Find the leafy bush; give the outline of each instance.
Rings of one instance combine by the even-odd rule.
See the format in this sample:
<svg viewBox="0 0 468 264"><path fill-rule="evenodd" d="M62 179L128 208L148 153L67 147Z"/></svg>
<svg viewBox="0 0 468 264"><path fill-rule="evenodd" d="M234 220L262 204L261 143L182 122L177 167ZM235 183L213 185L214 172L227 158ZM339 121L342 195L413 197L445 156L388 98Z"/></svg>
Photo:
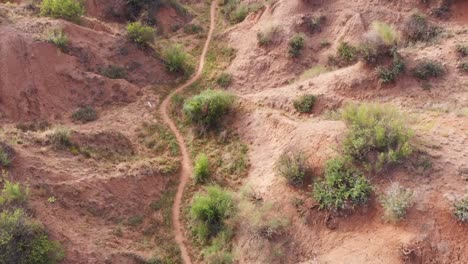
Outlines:
<svg viewBox="0 0 468 264"><path fill-rule="evenodd" d="M338 59L346 64L349 64L355 61L356 61L357 57L358 49L355 47L351 45L346 42L341 42L338 48L337 53Z"/></svg>
<svg viewBox="0 0 468 264"><path fill-rule="evenodd" d="M72 144L70 138L70 132L71 131L66 128L62 127L56 127L51 133L47 135L48 138L53 145L57 148L66 148L71 146Z"/></svg>
<svg viewBox="0 0 468 264"><path fill-rule="evenodd" d="M410 41L428 41L435 37L438 33L438 29L430 24L427 19L424 15L418 13L414 13L407 19L405 23L403 32L406 39Z"/></svg>
<svg viewBox="0 0 468 264"><path fill-rule="evenodd" d="M445 70L442 64L436 61L435 61L426 60L419 63L414 67L412 71L414 76L419 79L424 80L426 80L432 77L436 78L441 76L445 74Z"/></svg>
<svg viewBox="0 0 468 264"><path fill-rule="evenodd" d="M456 47L457 52L463 57L468 56L468 44L458 44Z"/></svg>
<svg viewBox="0 0 468 264"><path fill-rule="evenodd" d="M397 222L405 217L407 209L412 205L413 201L413 193L410 189L406 189L401 187L397 184L392 184L385 194L380 198L380 202L384 210L384 220L392 222Z"/></svg>
<svg viewBox="0 0 468 264"><path fill-rule="evenodd" d="M457 220L463 223L468 223L468 198L465 198L455 202L454 205L453 214L456 219L457 217Z"/></svg>
<svg viewBox="0 0 468 264"><path fill-rule="evenodd" d="M2 238L0 242L0 263L23 263L46 264L51 264L58 263L64 258L64 252L57 242L50 241L47 234L41 225L27 217L21 208L14 211L3 211L0 215L0 237Z"/></svg>
<svg viewBox="0 0 468 264"><path fill-rule="evenodd" d="M153 41L155 32L153 28L152 27L143 25L139 22L133 22L128 24L126 28L127 30L127 35L129 39L137 44L141 45L145 45L152 41Z"/></svg>
<svg viewBox="0 0 468 264"><path fill-rule="evenodd" d="M224 91L214 90L205 90L199 94L188 99L184 103L183 110L188 120L192 123L197 125L202 132L208 129L216 127L219 123L222 117L227 114L232 107L234 100L234 96Z"/></svg>
<svg viewBox="0 0 468 264"><path fill-rule="evenodd" d="M69 42L68 38L62 29L54 29L50 31L47 37L47 41L54 44L56 46L61 50L65 52L67 49Z"/></svg>
<svg viewBox="0 0 468 264"><path fill-rule="evenodd" d="M188 54L184 51L181 45L173 45L168 47L163 50L163 59L165 62L167 69L171 72L180 72L189 75L193 72L193 67L190 62L190 58Z"/></svg>
<svg viewBox="0 0 468 264"><path fill-rule="evenodd" d="M13 183L9 181L5 181L4 186L1 192L0 197L0 205L8 205L21 206L27 203L29 196L29 189L28 187L24 187L19 183Z"/></svg>
<svg viewBox="0 0 468 264"><path fill-rule="evenodd" d="M195 237L196 237L203 243L207 242L208 239L216 235L224 228L225 220L233 216L235 208L233 199L230 193L217 186L211 186L206 188L206 194L201 193L197 193L194 198L190 208L190 213L192 220L192 231Z"/></svg>
<svg viewBox="0 0 468 264"><path fill-rule="evenodd" d="M90 106L84 106L86 107L81 107L74 111L71 116L74 121L79 122L85 123L90 122L97 120L97 112Z"/></svg>
<svg viewBox="0 0 468 264"><path fill-rule="evenodd" d="M412 153L412 149L410 142L413 132L405 126L405 121L397 110L388 106L383 106L376 104L362 104L360 105L349 105L342 110L342 117L348 126L349 130L344 141L344 150L345 154L358 161L370 161L373 168L379 170L388 165L400 162Z"/></svg>
<svg viewBox="0 0 468 264"><path fill-rule="evenodd" d="M293 104L295 108L298 112L305 113L309 113L312 111L316 101L316 96L309 94L305 95L303 95L293 101Z"/></svg>
<svg viewBox="0 0 468 264"><path fill-rule="evenodd" d="M76 0L43 0L40 6L41 15L45 16L49 16L55 18L61 18L72 21L77 22L84 13L84 8L81 2Z"/></svg>
<svg viewBox="0 0 468 264"><path fill-rule="evenodd" d="M306 177L310 171L305 155L301 152L284 152L280 157L275 166L277 171L279 175L285 177L289 184L295 186L302 186Z"/></svg>
<svg viewBox="0 0 468 264"><path fill-rule="evenodd" d="M0 167L8 167L11 163L11 155L9 147L5 144L4 143L0 143Z"/></svg>
<svg viewBox="0 0 468 264"><path fill-rule="evenodd" d="M224 72L220 74L216 80L217 84L222 87L225 88L227 87L231 84L232 80L232 75L228 73Z"/></svg>
<svg viewBox="0 0 468 264"><path fill-rule="evenodd" d="M314 184L313 195L315 199L319 204L320 208L324 208L332 210L351 208L357 205L362 204L367 202L372 190L371 184L369 182L361 173L349 166L346 162L344 158L335 158L328 161L326 165L325 176L323 180L319 181Z"/></svg>
<svg viewBox="0 0 468 264"><path fill-rule="evenodd" d="M194 171L194 179L196 183L201 183L206 182L210 175L209 166L209 162L208 158L205 153L200 153L197 157L195 162Z"/></svg>
<svg viewBox="0 0 468 264"><path fill-rule="evenodd" d="M290 56L295 57L299 57L304 47L305 43L305 38L304 34L300 33L297 33L290 39L289 44L289 52Z"/></svg>
<svg viewBox="0 0 468 264"><path fill-rule="evenodd" d="M126 69L117 65L108 65L108 67L100 69L100 73L105 76L112 79L123 79L127 76Z"/></svg>

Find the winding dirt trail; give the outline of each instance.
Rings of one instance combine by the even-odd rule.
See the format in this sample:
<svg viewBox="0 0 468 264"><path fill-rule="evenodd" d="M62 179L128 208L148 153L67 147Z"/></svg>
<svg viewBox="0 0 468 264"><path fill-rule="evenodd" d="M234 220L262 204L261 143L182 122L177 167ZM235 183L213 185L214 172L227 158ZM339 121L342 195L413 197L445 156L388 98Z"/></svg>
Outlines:
<svg viewBox="0 0 468 264"><path fill-rule="evenodd" d="M185 240L182 224L180 220L180 215L183 192L192 172L192 163L183 137L173 121L169 116L168 111L168 106L173 95L184 90L198 80L202 74L206 56L215 26L216 6L216 1L212 1L210 11L210 28L199 62L198 68L195 74L187 82L176 89L168 96L165 98L160 107L161 115L164 123L168 125L170 129L174 134L176 138L182 154L180 180L172 209L173 226L175 234L175 239L180 249L183 261L186 264L192 264L185 242Z"/></svg>

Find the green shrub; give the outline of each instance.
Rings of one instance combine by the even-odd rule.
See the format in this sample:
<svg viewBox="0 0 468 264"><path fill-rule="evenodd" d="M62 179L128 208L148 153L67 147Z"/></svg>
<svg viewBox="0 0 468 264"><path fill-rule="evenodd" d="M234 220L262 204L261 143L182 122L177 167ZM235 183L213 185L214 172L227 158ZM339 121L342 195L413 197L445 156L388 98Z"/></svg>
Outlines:
<svg viewBox="0 0 468 264"><path fill-rule="evenodd" d="M71 147L72 145L70 138L71 131L66 128L62 127L56 127L52 132L47 135L48 138L53 145L57 148L61 149Z"/></svg>
<svg viewBox="0 0 468 264"><path fill-rule="evenodd" d="M438 33L438 29L430 24L427 19L424 15L418 13L414 13L407 19L404 26L403 33L405 37L408 41L428 41L435 37Z"/></svg>
<svg viewBox="0 0 468 264"><path fill-rule="evenodd" d="M81 2L76 0L43 0L40 6L41 15L45 16L49 16L55 18L61 18L72 21L77 22L84 13L84 8Z"/></svg>
<svg viewBox="0 0 468 264"><path fill-rule="evenodd" d="M369 161L372 169L380 170L386 166L400 162L412 153L412 149L410 142L413 132L406 126L405 121L397 110L388 106L383 106L376 104L363 104L359 105L349 105L342 110L342 116L349 129L344 142L344 153L357 161L365 162Z"/></svg>
<svg viewBox="0 0 468 264"><path fill-rule="evenodd" d="M398 34L395 29L391 26L385 23L377 21L376 21L372 23L372 30L377 34L384 45L388 46L392 46L396 44L398 40Z"/></svg>
<svg viewBox="0 0 468 264"><path fill-rule="evenodd" d="M298 112L304 113L308 113L312 112L314 106L316 101L316 96L309 94L305 95L303 95L293 101L293 104L295 108Z"/></svg>
<svg viewBox="0 0 468 264"><path fill-rule="evenodd" d="M465 198L455 202L454 205L453 214L456 219L462 223L468 223L468 198Z"/></svg>
<svg viewBox="0 0 468 264"><path fill-rule="evenodd" d="M233 23L238 23L242 22L246 18L250 11L249 10L248 6L241 4L242 5L238 5L236 9L230 14L230 21Z"/></svg>
<svg viewBox="0 0 468 264"><path fill-rule="evenodd" d="M47 41L54 44L56 46L61 50L65 52L67 50L69 42L68 38L62 29L54 29L50 31L47 37Z"/></svg>
<svg viewBox="0 0 468 264"><path fill-rule="evenodd" d="M397 222L402 219L406 216L407 209L412 205L413 201L413 193L410 189L406 189L401 187L397 184L392 184L385 194L380 198L380 202L384 210L384 216L383 216L386 221L393 222Z"/></svg>
<svg viewBox="0 0 468 264"><path fill-rule="evenodd" d="M325 208L331 210L336 210L348 208L352 208L357 205L366 203L372 191L372 187L368 180L359 172L348 165L344 158L335 158L328 161L326 165L325 176L323 180L319 181L314 184L313 193L314 198L319 204L321 208Z"/></svg>
<svg viewBox="0 0 468 264"><path fill-rule="evenodd" d="M284 177L288 182L290 184L294 186L302 186L306 177L310 171L309 165L307 164L307 160L305 156L302 152L298 151L299 152L286 152L281 155L279 159L275 165L275 168L280 176Z"/></svg>
<svg viewBox="0 0 468 264"><path fill-rule="evenodd" d="M194 197L190 209L190 213L192 221L192 231L194 236L198 238L200 242L205 243L210 238L217 235L225 226L225 220L233 216L235 208L233 199L230 193L217 186L211 186L206 188L206 193L197 193Z"/></svg>
<svg viewBox="0 0 468 264"><path fill-rule="evenodd" d="M153 28L152 27L143 25L139 22L133 22L128 24L126 28L127 30L127 35L129 39L137 44L141 45L145 45L153 41L155 32Z"/></svg>
<svg viewBox="0 0 468 264"><path fill-rule="evenodd" d="M205 90L199 94L185 100L183 108L184 113L189 121L197 126L202 132L211 128L218 126L222 117L227 114L232 107L234 100L234 96L224 91L214 90Z"/></svg>
<svg viewBox="0 0 468 264"><path fill-rule="evenodd" d="M305 38L304 34L301 33L297 33L291 38L288 44L289 44L289 52L290 56L295 57L299 57L304 47L305 43Z"/></svg>
<svg viewBox="0 0 468 264"><path fill-rule="evenodd" d="M71 116L74 121L79 122L86 123L91 122L97 120L97 113L95 110L95 109L90 106L84 106L86 107L81 107L74 111Z"/></svg>
<svg viewBox="0 0 468 264"><path fill-rule="evenodd" d="M225 88L227 87L231 84L232 80L232 75L228 73L224 72L220 74L216 80L217 84L222 87Z"/></svg>
<svg viewBox="0 0 468 264"><path fill-rule="evenodd" d="M337 56L339 60L346 64L349 64L355 61L356 61L357 57L358 49L355 47L351 45L346 42L341 42L338 48L337 52Z"/></svg>
<svg viewBox="0 0 468 264"><path fill-rule="evenodd" d="M182 45L173 45L168 47L163 50L163 60L165 61L166 67L170 72L179 72L184 74L189 75L193 72L193 65L191 64L189 55L184 51Z"/></svg>
<svg viewBox="0 0 468 264"><path fill-rule="evenodd" d="M27 217L21 208L14 211L3 211L0 215L0 235L1 239L0 244L0 263L23 263L46 264L51 264L58 263L64 258L64 253L58 242L50 241L47 234L41 225Z"/></svg>
<svg viewBox="0 0 468 264"><path fill-rule="evenodd" d="M8 167L11 163L11 153L10 149L6 144L2 143L0 143L0 167Z"/></svg>
<svg viewBox="0 0 468 264"><path fill-rule="evenodd" d="M193 176L196 183L203 183L207 181L210 175L209 165L209 161L207 156L203 153L200 153L197 157L195 163Z"/></svg>
<svg viewBox="0 0 468 264"><path fill-rule="evenodd" d="M0 197L0 205L11 205L20 206L26 204L28 200L29 196L29 189L28 187L24 187L19 183L13 183L8 180L4 182L4 186L1 192Z"/></svg>
<svg viewBox="0 0 468 264"><path fill-rule="evenodd" d="M100 72L102 75L112 79L123 79L127 76L126 69L117 65L108 65L108 67L100 69Z"/></svg>
<svg viewBox="0 0 468 264"><path fill-rule="evenodd" d="M436 78L441 76L445 74L445 70L442 64L436 61L435 61L426 60L419 63L414 67L412 71L414 76L419 79L422 80L426 80L432 77Z"/></svg>

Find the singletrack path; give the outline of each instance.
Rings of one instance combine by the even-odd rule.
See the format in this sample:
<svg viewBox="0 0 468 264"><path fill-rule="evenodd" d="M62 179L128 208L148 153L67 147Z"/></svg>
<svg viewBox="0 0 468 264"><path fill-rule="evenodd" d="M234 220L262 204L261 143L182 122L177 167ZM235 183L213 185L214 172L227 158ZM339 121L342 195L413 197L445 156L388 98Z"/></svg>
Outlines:
<svg viewBox="0 0 468 264"><path fill-rule="evenodd" d="M173 95L184 90L198 80L202 74L206 56L215 26L216 6L216 1L212 1L210 11L210 29L200 57L197 71L187 82L176 89L168 96L165 99L162 103L159 109L164 123L167 125L174 134L176 138L181 151L181 158L182 156L181 165L180 180L172 209L172 219L176 242L180 248L182 259L185 264L191 264L192 262L185 243L186 239L184 236L183 226L180 219L181 205L183 193L192 172L192 162L189 155L186 144L183 137L168 113L168 108Z"/></svg>

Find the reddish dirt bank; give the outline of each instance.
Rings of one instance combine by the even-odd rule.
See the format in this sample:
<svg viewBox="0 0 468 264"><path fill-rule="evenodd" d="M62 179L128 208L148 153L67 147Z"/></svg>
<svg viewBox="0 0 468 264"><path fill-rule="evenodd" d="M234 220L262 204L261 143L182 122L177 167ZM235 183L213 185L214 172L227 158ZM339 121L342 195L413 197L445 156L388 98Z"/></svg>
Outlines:
<svg viewBox="0 0 468 264"><path fill-rule="evenodd" d="M165 99L161 105L160 110L163 120L169 127L176 137L182 153L182 162L180 178L180 182L177 191L172 211L175 236L176 241L180 249L184 263L192 263L186 247L184 243L185 239L180 218L181 203L184 189L189 179L192 169L192 163L183 137L169 116L168 111L169 102L173 95L184 90L198 80L201 76L203 69L208 48L211 40L215 25L215 21L216 1L213 1L211 5L210 15L211 19L209 32L201 55L198 68L196 74L187 82L175 90Z"/></svg>

